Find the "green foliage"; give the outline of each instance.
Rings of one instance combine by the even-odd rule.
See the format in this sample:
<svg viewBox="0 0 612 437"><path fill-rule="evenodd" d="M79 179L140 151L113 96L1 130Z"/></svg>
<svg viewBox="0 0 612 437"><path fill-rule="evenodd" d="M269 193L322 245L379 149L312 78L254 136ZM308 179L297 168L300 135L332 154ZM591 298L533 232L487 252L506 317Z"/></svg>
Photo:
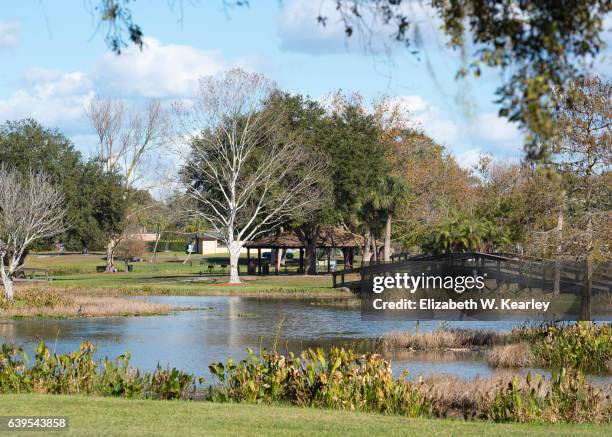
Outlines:
<svg viewBox="0 0 612 437"><path fill-rule="evenodd" d="M451 218L440 223L430 235L428 239L423 246L424 250L431 253L462 252L476 251L485 252L491 252L498 251L510 242L507 229L496 225L492 222L488 220L460 215L456 215Z"/></svg>
<svg viewBox="0 0 612 437"><path fill-rule="evenodd" d="M519 341L529 342L536 361L540 365L558 368L567 367L592 372L602 372L608 370L612 363L612 326L609 322L598 325L590 322L578 322L574 324L545 324L535 327L524 327L514 330L511 334Z"/></svg>
<svg viewBox="0 0 612 437"><path fill-rule="evenodd" d="M51 308L70 305L72 304L72 299L67 295L47 286L46 288L26 289L18 289L15 299L9 300L4 296L0 296L0 309L6 310L20 306L26 306L32 308Z"/></svg>
<svg viewBox="0 0 612 437"><path fill-rule="evenodd" d="M442 30L447 34L449 46L463 53L470 49L468 64L458 71L457 78L471 74L478 79L486 68L499 69L504 72L505 81L496 91L501 115L518 122L529 132L526 147L532 157L544 157L549 150L544 149L557 128L551 110L551 94L554 89L562 89L581 74L581 68L599 54L606 44L602 36L605 18L612 9L610 0L585 0L495 1L465 0L433 0L430 4L442 21ZM336 8L344 23L347 36L351 36L354 30L368 32L372 15L391 27L393 39L407 45L419 42L418 22L412 9L406 6L408 0L375 0L360 2L352 0L335 0ZM327 17L319 16L319 22L324 23Z"/></svg>
<svg viewBox="0 0 612 437"><path fill-rule="evenodd" d="M209 370L220 383L207 389L206 400L219 402L286 403L298 406L379 412L383 414L413 417L446 417L450 411L459 409L463 416L497 421L594 422L610 422L612 407L604 393L589 385L582 374L563 369L548 382L538 376L513 379L483 392L473 391L471 399L441 396L431 381L409 382L403 373L398 379L393 378L390 364L377 354L356 354L352 349L332 348L327 354L320 349L303 351L299 357L269 352L256 356L250 349L248 358L237 363L230 359L225 363L212 363ZM158 366L154 372L141 375L138 370L129 366L130 354L126 353L111 361L106 358L100 363L94 359L95 348L91 342L83 342L79 350L65 354L51 353L44 343L37 345L34 364L28 366L29 358L22 347L4 344L0 348L0 393L34 393L99 395L143 399L189 399L195 390L194 377L175 369L163 369Z"/></svg>
<svg viewBox="0 0 612 437"><path fill-rule="evenodd" d="M167 250L171 252L186 252L187 242L183 240L160 240L157 247L158 252L166 251ZM155 245L155 241L146 242L148 248L151 252Z"/></svg>
<svg viewBox="0 0 612 437"><path fill-rule="evenodd" d="M129 367L130 353L119 356L114 362L105 358L101 365L94 357L96 348L91 342L83 341L78 351L65 354L51 353L44 343L37 344L34 365L28 366L29 358L22 347L4 344L0 350L0 393L22 393L81 394L125 397L131 398L172 399L187 398L195 389L194 376L175 369L163 369L158 365L154 372L141 375L137 369Z"/></svg>
<svg viewBox="0 0 612 437"><path fill-rule="evenodd" d="M568 371L562 369L558 374L552 376L547 388L544 384L544 380L537 374L533 379L529 373L523 383L515 375L509 383L499 386L491 398L487 400L483 416L497 422L528 422L537 421L556 422L560 421L571 422L609 422L612 411L610 404L605 402L605 395L587 383L584 375L576 371Z"/></svg>
<svg viewBox="0 0 612 437"><path fill-rule="evenodd" d="M291 354L287 357L274 352L264 352L258 357L250 350L248 358L237 363L230 359L225 363L215 363L210 366L210 371L221 383L220 387L211 388L208 394L209 400L255 403L266 403L285 402L301 406L317 407L379 412L386 414L397 414L415 417L427 415L430 406L411 383L403 380L395 380L392 375L390 364L377 354L358 355L352 349L332 348L328 355L320 349L315 350L309 349L297 357Z"/></svg>
<svg viewBox="0 0 612 437"><path fill-rule="evenodd" d="M402 203L407 199L409 189L405 182L400 178L386 174L378 177L370 184L369 190L365 193L362 206L359 212L359 216L364 223L368 224L370 230L377 231L384 227L387 217L393 216Z"/></svg>
<svg viewBox="0 0 612 437"><path fill-rule="evenodd" d="M604 394L587 383L583 375L563 370L548 382L539 376L522 378L515 377L508 383L503 383L482 393L474 392L473 399L459 401L451 395L446 400L427 382L412 383L403 376L395 380L392 376L389 363L377 354L358 355L350 349L332 348L327 355L321 349L304 351L298 358L292 354L284 356L274 352L265 352L256 357L250 349L248 358L237 363L230 359L225 363L215 363L210 366L211 373L219 380L220 385L209 389L207 399L218 402L273 403L281 402L300 406L368 411L412 417L446 417L450 411L459 408L464 416L497 421L531 422L536 421L601 422L610 420L611 407Z"/></svg>
<svg viewBox="0 0 612 437"><path fill-rule="evenodd" d="M537 374L535 379L531 380L531 374L528 374L526 386L522 386L516 376L506 385L500 385L496 391L488 409L487 415L491 419L497 422L515 421L524 422L535 420L542 415L542 402L539 393L542 388L543 380ZM531 385L533 380L535 384Z"/></svg>
<svg viewBox="0 0 612 437"><path fill-rule="evenodd" d="M120 175L103 172L96 161L86 162L67 138L56 130L48 129L30 118L18 121L9 121L0 126L0 161L16 169L23 174L32 170L46 174L54 185L60 188L65 199L67 232L60 238L69 250L79 250L83 247L94 249L103 247L107 236L121 229L126 214L123 184ZM52 245L50 241L42 242L43 247Z"/></svg>

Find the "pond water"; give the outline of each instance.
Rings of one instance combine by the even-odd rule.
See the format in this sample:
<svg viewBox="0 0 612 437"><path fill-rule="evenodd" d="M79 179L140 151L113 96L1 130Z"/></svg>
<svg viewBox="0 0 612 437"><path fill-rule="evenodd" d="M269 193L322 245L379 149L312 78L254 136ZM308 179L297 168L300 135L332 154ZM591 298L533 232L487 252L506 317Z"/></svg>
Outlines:
<svg viewBox="0 0 612 437"><path fill-rule="evenodd" d="M62 352L77 350L82 339L97 343L99 355L113 358L127 351L132 353L132 365L144 370L152 370L159 363L163 366L169 365L202 376L209 377L208 366L211 362L225 360L229 357L240 359L247 355L246 348L250 347L257 351L262 347L271 348L275 343L280 351L300 351L307 347L345 345L363 349L371 348L377 338L392 330L415 330L415 322L389 321L362 321L359 308L319 305L314 300L300 299L270 299L218 296L193 297L185 296L155 296L138 298L191 309L160 316L96 318L60 320L20 320L0 322L0 342L24 344L30 352L38 341L45 341L50 349ZM432 374L451 374L467 378L492 376L500 372L488 367L482 357L477 355L409 356L405 354L390 354L394 371L408 370L411 377ZM478 329L509 330L518 322L496 321L447 322L447 326ZM420 322L418 329L423 331L438 329L439 321Z"/></svg>

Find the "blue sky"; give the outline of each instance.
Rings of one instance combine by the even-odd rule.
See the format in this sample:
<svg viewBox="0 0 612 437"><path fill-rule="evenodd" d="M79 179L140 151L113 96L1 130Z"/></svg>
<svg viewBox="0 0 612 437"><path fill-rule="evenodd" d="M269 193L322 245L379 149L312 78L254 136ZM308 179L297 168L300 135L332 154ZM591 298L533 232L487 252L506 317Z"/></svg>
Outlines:
<svg viewBox="0 0 612 437"><path fill-rule="evenodd" d="M197 78L238 66L263 73L276 81L280 87L318 99L337 89L361 93L367 100L385 95L398 99L422 129L447 147L464 166L475 163L479 153L490 153L501 159L515 159L521 155L522 136L516 127L497 117L494 91L499 82L498 72L486 72L483 78L457 82L454 77L462 59L444 47L444 38L437 29L439 24L427 8L413 6L424 48L418 59L403 47L387 47L389 53L382 53L380 39L371 40L375 54L365 51L360 39L345 40L342 27L327 0L251 0L251 7L223 10L222 0L207 0L196 4L185 0L182 18L178 8L171 10L165 0L136 0L132 13L147 35L147 44L142 53L132 48L119 57L107 51L102 30L96 33L94 16L90 6L98 0L17 0L4 2L0 14L0 120L32 116L45 125L59 128L87 153L94 140L83 118L83 109L94 95L113 96L138 106L146 98L157 97L168 103L188 96L197 84ZM324 30L315 21L320 10L331 16Z"/></svg>

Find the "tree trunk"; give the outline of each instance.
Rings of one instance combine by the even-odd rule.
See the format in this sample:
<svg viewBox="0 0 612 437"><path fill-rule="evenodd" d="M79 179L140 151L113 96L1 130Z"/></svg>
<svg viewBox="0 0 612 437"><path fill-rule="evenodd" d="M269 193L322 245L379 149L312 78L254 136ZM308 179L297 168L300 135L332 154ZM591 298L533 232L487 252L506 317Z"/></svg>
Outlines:
<svg viewBox="0 0 612 437"><path fill-rule="evenodd" d="M371 248L373 260L375 263L378 262L378 248L376 243L376 239L372 232L370 234L370 239L372 250Z"/></svg>
<svg viewBox="0 0 612 437"><path fill-rule="evenodd" d="M562 242L562 235L564 215L564 205L562 204L559 211L557 224L556 231L557 242L555 264L554 278L553 287L553 291L554 295L560 295L561 269Z"/></svg>
<svg viewBox="0 0 612 437"><path fill-rule="evenodd" d="M233 284L237 284L241 283L238 266L239 266L239 262L241 247L240 241L232 241L229 246L230 262L230 274L229 283Z"/></svg>
<svg viewBox="0 0 612 437"><path fill-rule="evenodd" d="M13 282L12 280L6 272L3 265L0 268L0 274L2 281L4 289L4 294L6 299L11 301L14 297L13 286Z"/></svg>
<svg viewBox="0 0 612 437"><path fill-rule="evenodd" d="M307 275L315 275L317 272L317 248L316 239L308 239L306 245L305 250L306 272Z"/></svg>
<svg viewBox="0 0 612 437"><path fill-rule="evenodd" d="M391 260L391 231L392 217L390 213L387 217L386 222L385 228L384 251L384 261L388 261L387 262Z"/></svg>
<svg viewBox="0 0 612 437"><path fill-rule="evenodd" d="M304 224L294 231L304 246L305 266L304 273L307 275L312 275L316 274L317 268L317 261L316 256L317 242L319 238L320 229L320 225L316 224Z"/></svg>
<svg viewBox="0 0 612 437"><path fill-rule="evenodd" d="M585 263L585 268L583 284L581 296L581 303L580 320L585 321L591 321L591 300L592 278L592 261L590 256L587 256Z"/></svg>
<svg viewBox="0 0 612 437"><path fill-rule="evenodd" d="M13 285L13 281L7 277L5 280L3 277L3 284L5 292L5 298L8 300L12 300L14 297Z"/></svg>
<svg viewBox="0 0 612 437"><path fill-rule="evenodd" d="M366 264L366 263L370 262L371 256L372 256L371 251L371 234L368 230L365 234L365 238L363 251L362 258L362 265Z"/></svg>
<svg viewBox="0 0 612 437"><path fill-rule="evenodd" d="M156 263L156 256L158 245L159 242L161 237L161 233L159 229L158 229L156 233L156 237L154 246L153 251L152 259L152 263Z"/></svg>
<svg viewBox="0 0 612 437"><path fill-rule="evenodd" d="M108 272L114 272L115 269L114 264L114 254L117 244L116 240L114 239L110 239L109 243L107 244L106 251L106 267L105 271Z"/></svg>
<svg viewBox="0 0 612 437"><path fill-rule="evenodd" d="M283 249L279 249L281 248L277 249L276 248L275 267L275 272L279 274L281 266L282 262L283 254Z"/></svg>
<svg viewBox="0 0 612 437"><path fill-rule="evenodd" d="M581 296L581 303L580 320L585 321L591 321L591 292L592 286L593 252L594 247L593 240L593 221L591 200L592 196L591 169L594 164L589 154L587 158L588 165L586 170L585 191L586 232L587 240L585 255L585 268L583 284Z"/></svg>

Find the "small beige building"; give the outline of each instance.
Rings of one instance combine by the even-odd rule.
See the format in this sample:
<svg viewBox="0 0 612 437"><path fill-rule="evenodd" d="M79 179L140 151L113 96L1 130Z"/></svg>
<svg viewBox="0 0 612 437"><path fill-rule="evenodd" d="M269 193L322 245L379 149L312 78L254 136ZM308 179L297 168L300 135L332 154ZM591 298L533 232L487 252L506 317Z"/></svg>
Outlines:
<svg viewBox="0 0 612 437"><path fill-rule="evenodd" d="M214 231L210 231L196 235L192 238L192 242L194 245L194 253L205 255L214 254L229 254L228 248L221 238L219 234ZM246 253L247 249L243 247L240 253Z"/></svg>

